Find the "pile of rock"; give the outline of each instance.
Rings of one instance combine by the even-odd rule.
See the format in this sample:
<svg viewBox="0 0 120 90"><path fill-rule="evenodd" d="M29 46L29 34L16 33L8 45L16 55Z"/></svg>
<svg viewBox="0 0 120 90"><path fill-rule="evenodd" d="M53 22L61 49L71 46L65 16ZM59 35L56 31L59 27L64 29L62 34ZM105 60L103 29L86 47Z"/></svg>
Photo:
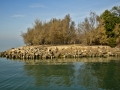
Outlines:
<svg viewBox="0 0 120 90"><path fill-rule="evenodd" d="M50 58L48 59L52 58L50 59L55 58L73 58L88 57L110 57L108 56L120 57L120 48L112 48L108 46L73 46L75 45L71 46L73 45L67 46L68 45L64 46L25 46L17 48L13 48L11 49L0 53L0 57L3 57L17 59L42 59L46 58L44 59Z"/></svg>

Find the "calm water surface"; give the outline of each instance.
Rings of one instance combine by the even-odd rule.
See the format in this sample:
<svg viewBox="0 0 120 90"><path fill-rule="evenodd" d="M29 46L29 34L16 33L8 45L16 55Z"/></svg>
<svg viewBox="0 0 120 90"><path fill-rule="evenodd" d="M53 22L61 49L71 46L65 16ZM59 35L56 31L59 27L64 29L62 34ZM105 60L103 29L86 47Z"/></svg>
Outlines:
<svg viewBox="0 0 120 90"><path fill-rule="evenodd" d="M12 60L4 58L0 58L0 90L47 90L72 90L120 90L120 59L118 58L88 58L72 59L68 59L48 60Z"/></svg>

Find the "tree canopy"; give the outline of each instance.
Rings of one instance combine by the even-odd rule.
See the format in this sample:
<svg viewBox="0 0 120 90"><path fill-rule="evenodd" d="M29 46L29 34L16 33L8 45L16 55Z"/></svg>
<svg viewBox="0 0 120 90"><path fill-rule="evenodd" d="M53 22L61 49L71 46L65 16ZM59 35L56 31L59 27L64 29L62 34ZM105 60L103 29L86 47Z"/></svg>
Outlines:
<svg viewBox="0 0 120 90"><path fill-rule="evenodd" d="M56 44L54 45L61 44L67 44L78 43L88 45L108 45L112 47L117 46L115 45L120 44L120 6L115 6L110 10L106 10L99 16L94 12L90 12L90 13L89 17L86 17L83 22L82 22L77 25L75 25L75 22L71 20L70 14L66 15L63 19L58 19L54 18L47 22L45 21L41 21L38 19L36 19L32 28L28 28L26 33L22 33L21 35L23 38L25 44L28 45L34 45L51 44Z"/></svg>

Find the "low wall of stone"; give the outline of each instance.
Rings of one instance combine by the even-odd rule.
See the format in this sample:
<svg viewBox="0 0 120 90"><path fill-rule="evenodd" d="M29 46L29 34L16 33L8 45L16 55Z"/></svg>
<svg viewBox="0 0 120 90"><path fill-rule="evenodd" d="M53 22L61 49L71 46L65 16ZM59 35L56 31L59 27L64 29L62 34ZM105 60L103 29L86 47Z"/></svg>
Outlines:
<svg viewBox="0 0 120 90"><path fill-rule="evenodd" d="M54 46L47 46L44 45L40 46L26 46L15 48L13 48L3 52L0 52L0 57L3 57L15 59L45 59L60 58L74 58L89 57L120 57L120 48L112 48L108 46L86 46L74 45L70 45Z"/></svg>

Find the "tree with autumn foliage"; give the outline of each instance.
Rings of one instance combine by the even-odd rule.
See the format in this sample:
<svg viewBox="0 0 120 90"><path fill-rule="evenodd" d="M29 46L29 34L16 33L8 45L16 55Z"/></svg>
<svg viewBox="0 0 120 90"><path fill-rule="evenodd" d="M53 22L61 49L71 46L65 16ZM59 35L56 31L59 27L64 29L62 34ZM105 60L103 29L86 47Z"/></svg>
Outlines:
<svg viewBox="0 0 120 90"><path fill-rule="evenodd" d="M28 28L28 29L26 33L22 33L21 35L23 38L25 44L28 45L35 45L50 44L54 45L63 44L72 44L74 43L88 45L108 45L112 47L116 46L116 45L120 44L120 6L115 6L110 10L106 10L99 16L94 12L90 12L90 16L85 18L83 22L79 23L77 27L76 26L74 20L73 22L69 14L67 15L62 19L58 19L54 18L47 22L44 22L37 19L34 23L33 28Z"/></svg>
<svg viewBox="0 0 120 90"><path fill-rule="evenodd" d="M37 21L36 19L33 27L34 28L28 28L28 29L26 33L22 33L22 35L21 35L23 38L25 44L30 45L34 45L49 44L67 44L74 43L75 37L76 36L75 25L74 21L72 21L69 14L67 15L61 20L62 19L58 19L54 18L49 21L50 22L43 22L37 19Z"/></svg>

